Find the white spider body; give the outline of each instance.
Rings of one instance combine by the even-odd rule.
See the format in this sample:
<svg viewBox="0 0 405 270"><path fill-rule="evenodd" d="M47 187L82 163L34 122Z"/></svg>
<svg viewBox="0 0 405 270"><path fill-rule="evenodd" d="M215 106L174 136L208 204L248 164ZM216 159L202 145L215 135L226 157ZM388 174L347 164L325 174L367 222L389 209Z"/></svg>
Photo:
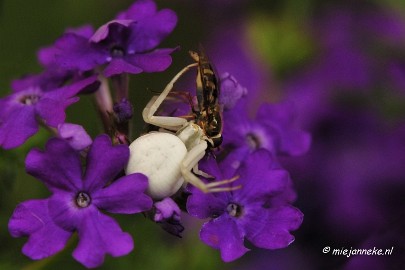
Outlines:
<svg viewBox="0 0 405 270"><path fill-rule="evenodd" d="M158 132L151 132L136 139L130 146L130 157L128 165L126 169L127 173L139 172L144 174L148 177L149 185L147 192L149 195L156 199L161 199L173 195L181 186L185 182L181 174L181 164L187 153L186 145L174 134Z"/></svg>

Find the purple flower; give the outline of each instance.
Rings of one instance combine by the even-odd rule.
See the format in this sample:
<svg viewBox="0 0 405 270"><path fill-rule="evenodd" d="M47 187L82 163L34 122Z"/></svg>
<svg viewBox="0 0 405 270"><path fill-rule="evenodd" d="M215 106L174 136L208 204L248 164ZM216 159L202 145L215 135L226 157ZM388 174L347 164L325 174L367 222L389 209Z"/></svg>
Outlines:
<svg viewBox="0 0 405 270"><path fill-rule="evenodd" d="M92 140L83 127L79 125L68 123L63 123L58 126L58 133L59 137L67 141L72 148L76 150L82 150L86 148L92 144Z"/></svg>
<svg viewBox="0 0 405 270"><path fill-rule="evenodd" d="M188 213L201 219L211 218L211 220L205 223L200 232L200 237L203 242L212 247L220 250L222 259L227 262L237 259L249 250L244 245L244 239L248 240L257 247L269 249L283 248L289 245L295 239L289 232L298 228L302 222L303 215L300 211L289 204L292 200L285 194L291 194L290 180L287 172L280 169L272 169L272 161L268 152L264 150L258 150L247 157L236 173L240 177L234 184L243 186L239 189L231 192L211 193L205 194L194 188L187 202L187 209ZM223 179L213 159L207 161L209 169L203 169L219 179ZM226 167L220 166L226 176L230 170Z"/></svg>
<svg viewBox="0 0 405 270"><path fill-rule="evenodd" d="M0 99L0 146L6 149L17 147L24 143L30 137L38 131L39 121L49 126L55 127L64 122L66 116L65 111L66 108L80 99L76 96L82 89L96 82L97 77L93 76L69 85L56 88L54 82L49 83L41 76L32 76L19 81L13 81L14 92L10 95L4 98Z"/></svg>
<svg viewBox="0 0 405 270"><path fill-rule="evenodd" d="M52 47L50 47L39 54L40 61L49 65L56 65L65 69L69 69L84 71L91 70L99 66L106 65L103 74L108 77L123 73L128 73L135 74L143 72L155 72L165 70L171 63L171 58L170 53L177 49L155 49L165 37L171 33L177 22L177 17L174 12L168 9L157 11L154 1L138 1L127 11L119 14L117 19L109 22L98 29L90 38L77 32L68 32L58 39ZM53 61L46 61L51 58Z"/></svg>
<svg viewBox="0 0 405 270"><path fill-rule="evenodd" d="M79 244L73 252L74 258L87 267L96 267L102 264L106 253L116 257L128 254L133 248L133 241L130 235L123 232L115 220L103 213L104 211L112 213L132 214L147 210L152 207L152 200L143 193L147 187L147 178L141 174L133 174L125 176L111 182L123 169L129 159L129 151L127 146L122 145L112 146L110 139L104 134L95 139L87 157L86 173L82 173L80 155L63 140L55 138L48 141L44 152L35 149L30 152L26 159L26 169L28 173L41 180L53 194L49 199L28 201L18 205L9 222L9 230L13 237L29 236L29 241L23 246L23 253L33 259L41 259L52 255L61 250L72 233L77 231L79 238Z"/></svg>
<svg viewBox="0 0 405 270"><path fill-rule="evenodd" d="M288 155L295 156L303 154L309 149L311 139L310 134L299 129L295 125L295 113L292 104L286 102L275 104L262 104L259 108L254 121L249 118L242 99L233 109L224 112L224 128L223 133L224 141L223 145L232 149L226 160L230 166L237 168L241 160L257 149L266 149L275 156L284 155Z"/></svg>

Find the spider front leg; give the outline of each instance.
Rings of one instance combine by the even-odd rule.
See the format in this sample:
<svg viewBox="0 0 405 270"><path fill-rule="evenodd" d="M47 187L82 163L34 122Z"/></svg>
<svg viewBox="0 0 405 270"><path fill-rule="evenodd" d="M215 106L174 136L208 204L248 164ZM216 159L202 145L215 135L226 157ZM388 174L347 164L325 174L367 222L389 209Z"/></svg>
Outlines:
<svg viewBox="0 0 405 270"><path fill-rule="evenodd" d="M187 154L182 163L181 170L182 175L184 179L184 181L192 184L205 193L229 191L238 189L242 186L228 187L219 187L233 182L240 177L236 176L230 179L213 182L208 184L204 183L201 179L194 175L191 171L198 163L204 156L207 148L207 142L203 140L191 149ZM199 171L204 174L206 173Z"/></svg>
<svg viewBox="0 0 405 270"><path fill-rule="evenodd" d="M163 91L159 96L154 96L148 103L144 109L142 115L145 122L150 124L171 130L176 131L182 127L187 121L186 119L178 117L160 116L156 116L154 115L162 103L166 98L170 92L173 88L175 82L186 72L191 68L197 66L198 62L187 66L180 71L167 85Z"/></svg>

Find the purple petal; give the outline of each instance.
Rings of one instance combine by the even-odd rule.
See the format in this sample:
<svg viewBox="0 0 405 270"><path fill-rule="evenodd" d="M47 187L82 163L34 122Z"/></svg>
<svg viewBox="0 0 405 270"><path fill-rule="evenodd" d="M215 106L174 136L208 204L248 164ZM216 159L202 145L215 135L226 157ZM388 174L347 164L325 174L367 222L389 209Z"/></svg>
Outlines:
<svg viewBox="0 0 405 270"><path fill-rule="evenodd" d="M247 89L238 83L238 82L233 76L228 73L223 73L225 74L222 74L220 79L221 83L221 87L220 100L223 105L225 110L229 110L233 108L236 104L240 98L241 98L247 94Z"/></svg>
<svg viewBox="0 0 405 270"><path fill-rule="evenodd" d="M64 141L60 139L54 138L48 141L43 152L36 149L31 150L28 154L25 161L26 171L30 174L44 182L45 185L51 190L57 189L71 191L76 191L82 188L82 182L81 180L82 174L80 158L79 154Z"/></svg>
<svg viewBox="0 0 405 270"><path fill-rule="evenodd" d="M234 181L235 185L241 185L243 187L233 192L235 198L243 201L247 200L248 201L252 200L255 201L279 194L285 190L289 182L289 176L288 172L280 169L273 169L272 167L274 162L271 156L267 150L262 149L256 151L248 156L237 171L236 174L240 176L240 180Z"/></svg>
<svg viewBox="0 0 405 270"><path fill-rule="evenodd" d="M80 36L87 38L89 38L93 35L94 31L94 29L92 25L84 25L79 27L73 28L67 28L65 32L68 33L73 33Z"/></svg>
<svg viewBox="0 0 405 270"><path fill-rule="evenodd" d="M38 60L42 65L46 67L50 67L54 64L56 59L58 55L63 54L63 50L65 47L65 42L67 41L66 37L62 36L53 44L49 46L41 48L37 53ZM75 36L79 38L79 40L83 42L91 37L94 32L93 26L89 25L85 25L77 28L67 28L64 34L70 34L70 37Z"/></svg>
<svg viewBox="0 0 405 270"><path fill-rule="evenodd" d="M247 111L244 100L240 100L232 110L224 111L224 115L223 118L227 120L224 123L223 138L224 136L224 144L233 144L237 147L247 144L246 136L251 132L251 123L252 121L248 118Z"/></svg>
<svg viewBox="0 0 405 270"><path fill-rule="evenodd" d="M100 135L95 139L87 156L87 166L84 178L84 184L87 191L94 191L102 188L103 187L123 170L127 163L129 158L129 148L125 145L121 145L113 146L110 139L107 135Z"/></svg>
<svg viewBox="0 0 405 270"><path fill-rule="evenodd" d="M49 67L51 66L55 63L55 59L57 54L60 53L60 50L52 45L51 46L40 48L37 52L37 57L38 61L41 65L45 67Z"/></svg>
<svg viewBox="0 0 405 270"><path fill-rule="evenodd" d="M106 77L110 77L114 75L122 74L123 73L138 74L142 72L143 70L139 67L132 65L132 63L125 61L128 59L117 58L113 58L104 70L102 74Z"/></svg>
<svg viewBox="0 0 405 270"><path fill-rule="evenodd" d="M172 58L169 54L173 52L178 49L176 48L172 49L161 49L155 50L149 53L140 54L136 54L126 57L126 60L134 66L141 68L145 72L157 72L162 71L168 68L172 62Z"/></svg>
<svg viewBox="0 0 405 270"><path fill-rule="evenodd" d="M87 78L78 81L72 84L62 87L58 89L46 92L43 95L35 106L37 114L44 120L46 124L53 127L57 127L59 124L63 123L66 117L65 109L73 103L77 102L80 99L77 97L73 97L86 87L92 84L97 81L97 77L98 76L94 75Z"/></svg>
<svg viewBox="0 0 405 270"><path fill-rule="evenodd" d="M164 9L151 16L146 17L136 23L132 26L132 34L130 40L130 44L129 49L134 51L137 53L145 52L153 49L160 44L162 40L168 36L173 30L177 23L177 16L172 10Z"/></svg>
<svg viewBox="0 0 405 270"><path fill-rule="evenodd" d="M67 141L72 148L79 151L84 149L88 147L92 144L92 140L83 127L79 125L68 123L63 123L65 124L60 124L58 127L58 133L59 137Z"/></svg>
<svg viewBox="0 0 405 270"><path fill-rule="evenodd" d="M161 201L155 203L154 205L156 209L156 212L154 217L154 221L157 222L161 222L169 219L180 220L180 217L181 211L178 205L169 197L167 198L166 198Z"/></svg>
<svg viewBox="0 0 405 270"><path fill-rule="evenodd" d="M204 224L200 232L200 237L203 242L208 245L216 249L220 249L222 261L229 262L237 259L243 255L250 250L243 246L244 237L233 220L226 216L224 215L219 217Z"/></svg>
<svg viewBox="0 0 405 270"><path fill-rule="evenodd" d="M30 137L35 134L38 130L38 124L36 120L35 115L34 107L28 105L26 106L18 104L7 112L2 114L0 121L0 146L5 149L9 149L20 146L22 144Z"/></svg>
<svg viewBox="0 0 405 270"><path fill-rule="evenodd" d="M28 91L36 88L42 92L46 92L51 91L60 87L66 83L67 81L71 80L74 75L75 74L71 71L64 70L57 67L53 67L47 69L39 74L25 76L16 80L13 80L11 86L14 92L24 91Z"/></svg>
<svg viewBox="0 0 405 270"><path fill-rule="evenodd" d="M23 92L35 91L36 88L38 92L46 92L57 88L66 83L67 80L71 79L73 73L65 70L60 69L56 67L54 67L45 70L38 74L32 74L24 76L11 82L11 87L13 90L13 92Z"/></svg>
<svg viewBox="0 0 405 270"><path fill-rule="evenodd" d="M311 143L311 137L310 133L304 131L296 130L292 130L287 133L282 134L282 138L281 142L280 151L282 153L286 153L293 156L297 156L301 155L305 153L309 150Z"/></svg>
<svg viewBox="0 0 405 270"><path fill-rule="evenodd" d="M124 20L131 20L138 21L146 17L151 16L155 14L157 10L157 7L154 1L150 0L138 0L133 3L128 9L124 11L119 13L116 17L117 19Z"/></svg>
<svg viewBox="0 0 405 270"><path fill-rule="evenodd" d="M226 192L214 193L204 193L195 187L190 187L191 195L187 199L187 212L191 215L202 219L220 215L225 211L226 207L229 202L229 198L230 194ZM215 177L216 180L223 180L222 173L214 157L209 156L201 160L199 164L199 169Z"/></svg>
<svg viewBox="0 0 405 270"><path fill-rule="evenodd" d="M36 105L36 112L44 122L47 126L56 127L60 124L63 123L66 117L65 111L67 107L79 100L79 97L73 98L61 101L47 98L41 98Z"/></svg>
<svg viewBox="0 0 405 270"><path fill-rule="evenodd" d="M251 219L250 225L246 230L246 238L258 247L270 249L284 248L294 241L294 236L290 235L290 231L295 230L301 225L303 218L303 214L296 208L289 206L285 206L274 209L269 209L267 215L267 219ZM255 230L259 227L264 229L259 231Z"/></svg>
<svg viewBox="0 0 405 270"><path fill-rule="evenodd" d="M200 191L200 190L196 188L192 188L192 195L189 196L187 200L187 212L191 215L203 219L215 216L221 215L225 211L228 201L225 193L214 194L212 193L204 193Z"/></svg>
<svg viewBox="0 0 405 270"><path fill-rule="evenodd" d="M78 245L73 253L73 257L88 268L98 267L103 263L105 255L109 254L114 257L122 256L128 254L133 248L134 244L131 236L127 233L123 232L115 220L94 209L83 219L78 229L79 241Z"/></svg>
<svg viewBox="0 0 405 270"><path fill-rule="evenodd" d="M9 105L10 101L13 99L13 95L10 95L3 98L0 98L0 125L1 127L1 123L5 121L3 120L8 113L12 108L13 107Z"/></svg>
<svg viewBox="0 0 405 270"><path fill-rule="evenodd" d="M135 23L131 20L113 20L103 25L99 28L97 30L92 36L90 39L90 42L98 43L99 42L105 39L106 39L109 34L110 30L110 25L115 24L119 24L123 26L127 27L133 23Z"/></svg>
<svg viewBox="0 0 405 270"><path fill-rule="evenodd" d="M96 191L92 195L92 202L100 209L113 213L132 214L149 210L152 206L153 200L144 193L148 185L147 177L139 173L138 173L125 176L117 180L107 187Z"/></svg>
<svg viewBox="0 0 405 270"><path fill-rule="evenodd" d="M309 133L300 130L294 126L295 114L294 107L290 101L277 104L263 104L258 110L256 118L264 125L276 131L279 143L279 152L294 155L300 155L308 151L311 140Z"/></svg>
<svg viewBox="0 0 405 270"><path fill-rule="evenodd" d="M43 96L45 98L62 101L73 97L80 93L82 90L89 86L92 86L97 80L97 75L93 75L85 78L80 78L75 82L73 83L51 91L46 92Z"/></svg>
<svg viewBox="0 0 405 270"><path fill-rule="evenodd" d="M232 150L221 163L222 172L225 178L230 178L236 175L236 171L240 166L243 160L247 159L245 158L253 151L247 145L243 144L238 147L233 149Z"/></svg>
<svg viewBox="0 0 405 270"><path fill-rule="evenodd" d="M27 236L39 230L49 221L47 204L47 200L46 199L42 200L34 200L26 201L17 205L11 217L8 225L10 233L13 237L18 237Z"/></svg>
<svg viewBox="0 0 405 270"><path fill-rule="evenodd" d="M92 47L88 39L79 35L72 33L66 33L56 41L54 47L42 49L39 53L38 57L39 57L41 63L47 66L55 64L65 69L78 69L82 71L88 71L101 64L105 63L107 61L108 53Z"/></svg>
<svg viewBox="0 0 405 270"><path fill-rule="evenodd" d="M14 211L11 217L8 225L10 233L13 237L29 236L28 240L25 244L22 250L25 255L32 259L37 260L45 258L55 254L64 248L68 239L70 238L71 232L66 231L55 225L50 218L48 212L48 200L30 200L32 201L27 201L18 205Z"/></svg>

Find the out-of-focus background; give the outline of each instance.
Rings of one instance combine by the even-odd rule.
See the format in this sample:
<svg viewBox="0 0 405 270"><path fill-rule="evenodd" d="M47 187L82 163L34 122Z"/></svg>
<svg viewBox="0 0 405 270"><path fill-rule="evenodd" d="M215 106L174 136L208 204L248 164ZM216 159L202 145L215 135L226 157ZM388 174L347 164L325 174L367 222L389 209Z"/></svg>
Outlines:
<svg viewBox="0 0 405 270"><path fill-rule="evenodd" d="M170 235L142 216L117 216L122 228L134 235L135 249L130 255L115 259L108 257L101 269L386 269L403 269L405 260L405 0L372 1L228 0L192 0L157 1L159 8L172 8L180 18L175 31L159 47L181 46L181 50L173 54L173 64L166 72L131 76L131 99L135 105L134 135L139 134L143 128L140 111L154 91L160 91L180 68L191 62L187 52L202 44L219 73L229 72L248 89L249 111L253 117L259 103L288 100L296 107L297 115L296 124L312 133L312 147L308 153L299 157L289 157L282 160L283 166L289 170L298 194L295 204L305 215L303 225L294 234L297 240L287 248L273 251L254 249L242 258L232 263L222 263L218 253L199 241L198 232L202 222L183 215L186 229L182 240ZM10 81L26 74L40 72L41 68L36 61L36 50L50 44L68 28L90 23L97 28L133 2L128 0L42 1L2 0L0 4L0 93L2 98L10 92ZM72 239L70 245L61 253L44 261L32 262L19 251L26 239L12 239L7 230L8 220L17 203L30 199L47 197L48 193L43 184L24 172L24 157L32 147L43 146L48 137L47 131L42 131L21 147L8 151L0 150L0 269L83 269L70 255L78 239ZM90 97L82 96L81 101L68 109L68 122L82 124L93 137L102 129ZM394 248L391 256L336 256L322 253L325 246L332 249Z"/></svg>

